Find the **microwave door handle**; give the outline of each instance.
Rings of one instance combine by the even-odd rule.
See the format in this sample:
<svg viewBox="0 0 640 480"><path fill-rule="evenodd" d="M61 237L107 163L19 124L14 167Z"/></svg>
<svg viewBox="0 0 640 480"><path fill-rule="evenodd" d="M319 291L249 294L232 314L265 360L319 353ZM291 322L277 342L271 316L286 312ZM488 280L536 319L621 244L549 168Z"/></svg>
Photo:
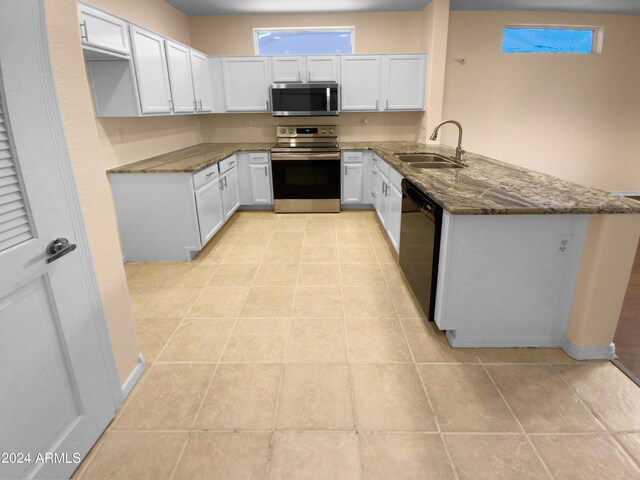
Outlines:
<svg viewBox="0 0 640 480"><path fill-rule="evenodd" d="M327 87L326 90L326 111L329 112L330 110L330 100L331 98L330 89L331 91L330 87Z"/></svg>

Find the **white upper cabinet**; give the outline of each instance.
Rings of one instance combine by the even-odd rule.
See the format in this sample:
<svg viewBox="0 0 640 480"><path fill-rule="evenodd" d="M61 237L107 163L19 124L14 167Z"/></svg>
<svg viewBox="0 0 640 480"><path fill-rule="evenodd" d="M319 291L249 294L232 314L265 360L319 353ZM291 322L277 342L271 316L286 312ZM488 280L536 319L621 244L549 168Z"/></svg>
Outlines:
<svg viewBox="0 0 640 480"><path fill-rule="evenodd" d="M193 86L198 112L213 112L213 96L211 75L208 65L208 60L207 56L198 52L191 50L190 53L191 66L193 81Z"/></svg>
<svg viewBox="0 0 640 480"><path fill-rule="evenodd" d="M122 20L83 4L79 4L80 27L83 45L100 49L104 49L126 55L130 54L129 36L127 29L127 24Z"/></svg>
<svg viewBox="0 0 640 480"><path fill-rule="evenodd" d="M226 112L251 112L270 111L268 89L270 82L269 58L263 57L239 57L222 59L222 68L225 97Z"/></svg>
<svg viewBox="0 0 640 480"><path fill-rule="evenodd" d="M385 110L425 110L426 73L427 57L423 55L383 55L382 60L382 94L385 104L380 106Z"/></svg>
<svg viewBox="0 0 640 480"><path fill-rule="evenodd" d="M167 64L163 37L132 25L130 26L132 45L141 109L141 114L172 114L171 102L172 104Z"/></svg>
<svg viewBox="0 0 640 480"><path fill-rule="evenodd" d="M194 84L192 76L190 54L190 49L182 45L166 40L166 49L167 61L173 105L173 109L174 113L194 113L197 109L197 105L194 93Z"/></svg>
<svg viewBox="0 0 640 480"><path fill-rule="evenodd" d="M308 56L306 59L306 82L338 82L340 78L340 64L338 56Z"/></svg>
<svg viewBox="0 0 640 480"><path fill-rule="evenodd" d="M381 56L343 56L341 59L341 111L376 111L380 109L380 72Z"/></svg>
<svg viewBox="0 0 640 480"><path fill-rule="evenodd" d="M304 82L305 58L300 56L288 56L286 57L271 57L271 61L272 81L275 83L285 83Z"/></svg>

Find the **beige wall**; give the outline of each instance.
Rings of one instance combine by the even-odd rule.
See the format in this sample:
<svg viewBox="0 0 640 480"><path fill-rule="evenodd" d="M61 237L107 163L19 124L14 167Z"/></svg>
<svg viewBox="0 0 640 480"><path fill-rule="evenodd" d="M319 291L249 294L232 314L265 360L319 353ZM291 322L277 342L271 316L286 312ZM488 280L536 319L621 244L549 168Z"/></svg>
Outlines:
<svg viewBox="0 0 640 480"><path fill-rule="evenodd" d="M135 334L133 316L122 261L117 233L115 211L100 152L100 145L94 121L94 117L81 49L79 26L75 0L46 0L48 33L54 76L68 144L77 183L89 240L119 376L121 383L125 381L137 364L138 350Z"/></svg>
<svg viewBox="0 0 640 480"><path fill-rule="evenodd" d="M422 116L417 126L417 140L424 143L433 143L427 139L429 134L443 118L444 90L446 67L448 32L449 28L450 0L433 0L420 14L422 26L421 45L421 51L429 53L429 61L427 89L427 110ZM441 143L439 139L434 143Z"/></svg>
<svg viewBox="0 0 640 480"><path fill-rule="evenodd" d="M464 147L469 150L577 182L612 191L640 191L640 169L637 164L640 147L640 65L636 49L640 42L640 16L625 16L536 12L471 12L455 11L450 16L444 108L444 117L460 120L465 128ZM559 24L604 26L603 53L590 55L527 54L501 54L502 30L506 24ZM455 144L456 129L445 127L444 143ZM454 58L465 58L466 66L455 63Z"/></svg>
<svg viewBox="0 0 640 480"><path fill-rule="evenodd" d="M270 27L355 26L355 53L361 54L386 53L419 53L421 33L420 17L414 12L387 12L383 13L300 14L274 15L212 16L189 17L192 46L209 55L254 55L253 28Z"/></svg>
<svg viewBox="0 0 640 480"><path fill-rule="evenodd" d="M192 145L202 142L199 116L176 116L174 117L139 118L96 118L104 164L107 169ZM191 43L188 17L163 0L89 0L88 3L173 39L188 45Z"/></svg>
<svg viewBox="0 0 640 480"><path fill-rule="evenodd" d="M640 215L593 215L590 219L583 255L571 319L566 337L575 345L602 347L607 346L612 342L622 307L640 235Z"/></svg>

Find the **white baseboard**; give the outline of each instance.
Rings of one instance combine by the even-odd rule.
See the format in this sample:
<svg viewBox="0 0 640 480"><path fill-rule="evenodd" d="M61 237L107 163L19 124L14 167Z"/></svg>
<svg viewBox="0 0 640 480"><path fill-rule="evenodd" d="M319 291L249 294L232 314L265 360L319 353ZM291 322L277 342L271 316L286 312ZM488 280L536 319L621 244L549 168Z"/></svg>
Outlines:
<svg viewBox="0 0 640 480"><path fill-rule="evenodd" d="M566 339L562 348L570 357L576 360L613 360L615 356L615 347L614 342L607 346L580 346L574 344Z"/></svg>
<svg viewBox="0 0 640 480"><path fill-rule="evenodd" d="M146 366L144 356L140 353L138 357L138 363L128 378L122 386L122 395L123 401L127 398L137 383L141 376Z"/></svg>
<svg viewBox="0 0 640 480"><path fill-rule="evenodd" d="M616 195L629 197L636 196L640 196L640 191L621 191L617 192L611 192L611 193Z"/></svg>

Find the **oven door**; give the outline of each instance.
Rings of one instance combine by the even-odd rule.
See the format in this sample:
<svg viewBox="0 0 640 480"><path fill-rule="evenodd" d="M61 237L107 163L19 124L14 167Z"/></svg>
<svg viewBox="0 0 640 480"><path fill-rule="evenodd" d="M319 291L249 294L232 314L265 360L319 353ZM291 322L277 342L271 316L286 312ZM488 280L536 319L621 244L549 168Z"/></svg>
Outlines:
<svg viewBox="0 0 640 480"><path fill-rule="evenodd" d="M276 211L286 212L301 211L311 212L324 211L339 211L340 205L340 163L339 154L298 154L294 153L278 154L272 153L272 166L274 201Z"/></svg>
<svg viewBox="0 0 640 480"><path fill-rule="evenodd" d="M338 88L337 84L273 84L271 87L271 100L273 116L334 116L338 115Z"/></svg>

